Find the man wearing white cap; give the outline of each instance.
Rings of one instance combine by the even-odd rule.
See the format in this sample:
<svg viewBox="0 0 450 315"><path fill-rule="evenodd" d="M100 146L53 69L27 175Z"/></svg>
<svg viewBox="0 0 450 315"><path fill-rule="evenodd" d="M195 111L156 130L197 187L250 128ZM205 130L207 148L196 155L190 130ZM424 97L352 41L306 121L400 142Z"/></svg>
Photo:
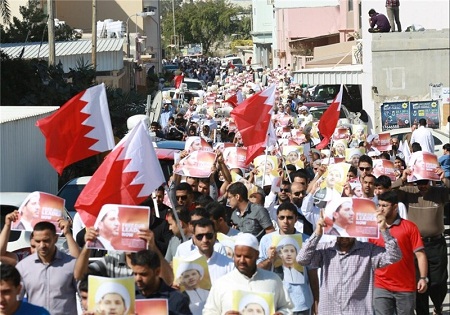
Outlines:
<svg viewBox="0 0 450 315"><path fill-rule="evenodd" d="M333 220L333 227L325 234L331 235L335 235L349 237L349 235L346 229L353 224L355 219L355 215L353 209L353 205L352 198L348 197L341 197L340 199L334 200L327 204L325 210L326 216Z"/></svg>
<svg viewBox="0 0 450 315"><path fill-rule="evenodd" d="M119 228L120 224L118 216L119 214L119 210L117 205L104 205L101 210L95 222L94 227L99 233L96 241L89 245L89 246L93 248L97 248L109 250L115 250L111 243L113 237L118 236L119 232Z"/></svg>
<svg viewBox="0 0 450 315"><path fill-rule="evenodd" d="M95 297L95 301L97 310L102 314L112 314L123 315L127 314L130 307L131 300L130 295L128 291L122 284L111 282L103 282L99 287L96 292Z"/></svg>
<svg viewBox="0 0 450 315"><path fill-rule="evenodd" d="M275 274L269 271L257 268L256 262L259 255L259 247L257 238L249 233L242 233L235 237L234 262L236 269L216 281L212 287L203 311L203 315L238 314L240 310L233 309L233 290L238 290L270 293L274 293L274 300L275 314L292 314L292 303L287 293L283 287L281 279Z"/></svg>
<svg viewBox="0 0 450 315"><path fill-rule="evenodd" d="M385 243L385 249L370 243L357 241L355 238L339 237L334 241L323 243L319 243L326 226L323 211L321 211L321 217L317 223L316 230L308 241L302 247L297 257L297 262L302 265L321 269L320 300L318 314L330 314L330 310L334 314L348 315L359 314L373 314L373 270L387 266L396 262L402 258L402 254L395 238L392 237L388 229L385 216L381 214L377 215L378 226Z"/></svg>

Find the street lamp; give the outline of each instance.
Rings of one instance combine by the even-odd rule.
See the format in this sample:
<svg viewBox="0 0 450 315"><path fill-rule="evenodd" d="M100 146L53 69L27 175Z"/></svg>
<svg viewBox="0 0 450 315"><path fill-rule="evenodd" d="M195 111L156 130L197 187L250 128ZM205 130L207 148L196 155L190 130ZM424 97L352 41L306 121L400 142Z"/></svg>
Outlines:
<svg viewBox="0 0 450 315"><path fill-rule="evenodd" d="M126 22L127 38L127 57L130 57L130 41L129 26L129 22L130 18L135 17L136 17L135 26L136 24L136 29L135 33L137 34L137 16L144 17L156 15L154 10L151 11L149 11L137 13L128 17Z"/></svg>

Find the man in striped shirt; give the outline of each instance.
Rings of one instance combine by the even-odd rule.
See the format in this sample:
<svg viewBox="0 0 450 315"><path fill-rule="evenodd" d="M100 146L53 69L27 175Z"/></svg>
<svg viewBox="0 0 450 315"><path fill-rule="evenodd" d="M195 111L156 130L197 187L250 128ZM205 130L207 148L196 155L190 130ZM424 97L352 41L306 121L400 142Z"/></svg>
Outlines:
<svg viewBox="0 0 450 315"><path fill-rule="evenodd" d="M321 217L317 222L316 229L311 237L304 245L297 256L299 264L313 268L321 268L321 276L319 310L318 314L326 314L333 310L333 314L340 315L367 314L373 314L372 296L373 284L373 270L389 265L398 261L403 257L396 240L390 234L386 222L385 215L377 214L378 227L385 242L385 249L370 243L360 242L354 238L346 237L337 237L337 241L319 243L326 225L322 210Z"/></svg>

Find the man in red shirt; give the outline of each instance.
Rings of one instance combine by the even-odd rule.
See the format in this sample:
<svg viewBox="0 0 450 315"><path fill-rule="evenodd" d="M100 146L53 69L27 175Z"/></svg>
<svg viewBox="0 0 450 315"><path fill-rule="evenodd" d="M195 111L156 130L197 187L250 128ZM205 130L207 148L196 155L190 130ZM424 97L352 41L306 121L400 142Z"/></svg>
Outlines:
<svg viewBox="0 0 450 315"><path fill-rule="evenodd" d="M374 309L376 315L407 314L414 315L416 292L423 293L427 290L428 280L427 276L428 266L426 255L420 233L416 225L412 222L401 218L398 214L398 197L396 192L392 191L388 191L378 196L378 203L377 212L386 216L386 223L388 224L391 235L396 238L402 253L402 259L398 262L375 270ZM384 241L381 237L378 239L372 239L369 241L379 246L384 247ZM416 279L416 275L414 258L417 258L418 265L420 273L418 282Z"/></svg>

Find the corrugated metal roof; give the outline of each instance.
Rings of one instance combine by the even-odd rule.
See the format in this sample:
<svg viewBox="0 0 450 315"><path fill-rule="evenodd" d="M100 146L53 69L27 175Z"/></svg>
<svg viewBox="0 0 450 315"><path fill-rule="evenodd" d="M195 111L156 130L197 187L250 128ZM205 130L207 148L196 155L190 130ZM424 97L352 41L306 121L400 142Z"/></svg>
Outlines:
<svg viewBox="0 0 450 315"><path fill-rule="evenodd" d="M42 114L51 113L59 109L59 106L0 106L0 123L3 123L31 117L37 116Z"/></svg>
<svg viewBox="0 0 450 315"><path fill-rule="evenodd" d="M351 65L341 66L322 68L318 68L304 69L297 71L293 72L295 82L304 83L309 85L326 84L362 84L363 69L362 65L358 64L359 65Z"/></svg>
<svg viewBox="0 0 450 315"><path fill-rule="evenodd" d="M40 48L40 43L30 43L26 44L20 43L5 43L0 45L0 48L8 55L13 58L19 56L24 46L25 50L23 57L24 59L41 58L48 58L49 52L48 43L43 43ZM73 55L88 54L92 52L90 40L76 40L78 41L58 42L55 43L55 51L56 57L69 56ZM123 51L124 39L121 38L117 39L106 38L108 39L97 39L97 52L108 52Z"/></svg>

